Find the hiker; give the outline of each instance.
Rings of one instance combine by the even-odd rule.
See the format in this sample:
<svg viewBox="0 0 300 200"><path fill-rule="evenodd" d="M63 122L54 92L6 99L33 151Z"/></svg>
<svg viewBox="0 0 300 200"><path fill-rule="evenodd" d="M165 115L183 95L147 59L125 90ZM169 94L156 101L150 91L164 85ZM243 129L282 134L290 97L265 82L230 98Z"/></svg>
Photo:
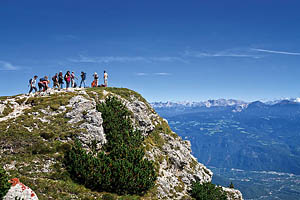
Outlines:
<svg viewBox="0 0 300 200"><path fill-rule="evenodd" d="M64 82L63 81L63 75L62 71L60 71L58 77L59 89L62 89L63 87Z"/></svg>
<svg viewBox="0 0 300 200"><path fill-rule="evenodd" d="M80 89L83 82L84 88L86 87L85 84L86 77L86 73L82 71L81 74L81 78L80 87L79 85Z"/></svg>
<svg viewBox="0 0 300 200"><path fill-rule="evenodd" d="M71 76L71 85L74 89L77 85L75 79L77 79L78 81L78 79L75 75L74 71L72 71Z"/></svg>
<svg viewBox="0 0 300 200"><path fill-rule="evenodd" d="M94 81L92 83L92 87L98 87L98 78L99 78L97 73L95 72L93 76L94 77Z"/></svg>
<svg viewBox="0 0 300 200"><path fill-rule="evenodd" d="M29 80L30 86L29 95L31 93L34 88L36 94L37 91L36 84L36 79L39 77L36 75L31 79Z"/></svg>
<svg viewBox="0 0 300 200"><path fill-rule="evenodd" d="M57 86L58 90L60 88L58 78L58 73L57 73L52 77L53 84L53 88L54 90Z"/></svg>
<svg viewBox="0 0 300 200"><path fill-rule="evenodd" d="M70 71L67 71L67 72L64 77L64 79L66 82L66 88L68 91L69 86L70 88L71 76Z"/></svg>
<svg viewBox="0 0 300 200"><path fill-rule="evenodd" d="M48 76L43 77L45 78L41 78L38 84L39 88L39 92L43 91L41 90L45 91L49 88L48 85L50 82L48 79Z"/></svg>
<svg viewBox="0 0 300 200"><path fill-rule="evenodd" d="M104 77L103 75L104 81L104 87L107 87L108 83L108 75L106 71L104 69Z"/></svg>

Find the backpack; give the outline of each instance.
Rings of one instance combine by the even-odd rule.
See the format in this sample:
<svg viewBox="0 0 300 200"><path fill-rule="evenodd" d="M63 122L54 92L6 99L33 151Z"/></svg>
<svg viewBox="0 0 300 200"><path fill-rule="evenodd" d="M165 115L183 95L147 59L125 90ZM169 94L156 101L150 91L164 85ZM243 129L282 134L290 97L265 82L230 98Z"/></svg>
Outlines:
<svg viewBox="0 0 300 200"><path fill-rule="evenodd" d="M30 85L32 83L32 79L30 79L29 82Z"/></svg>
<svg viewBox="0 0 300 200"><path fill-rule="evenodd" d="M85 80L86 78L86 73L84 73L80 76L82 76L82 80Z"/></svg>
<svg viewBox="0 0 300 200"><path fill-rule="evenodd" d="M91 84L91 87L96 87L96 84L94 80Z"/></svg>
<svg viewBox="0 0 300 200"><path fill-rule="evenodd" d="M54 82L56 82L56 78L58 77L54 76L52 78L53 83Z"/></svg>

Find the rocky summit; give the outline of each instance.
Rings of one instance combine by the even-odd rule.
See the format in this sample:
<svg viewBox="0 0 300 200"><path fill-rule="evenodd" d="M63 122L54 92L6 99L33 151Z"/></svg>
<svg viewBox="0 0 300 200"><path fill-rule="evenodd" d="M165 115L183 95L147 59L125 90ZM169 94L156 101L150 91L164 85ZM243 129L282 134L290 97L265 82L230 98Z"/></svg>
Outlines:
<svg viewBox="0 0 300 200"><path fill-rule="evenodd" d="M191 145L189 141L185 141L170 129L166 120L162 119L142 96L132 90L121 88L90 88L86 89L75 89L68 91L49 90L36 95L20 95L8 97L0 97L0 163L8 174L10 179L17 178L24 184L33 190L38 199L169 199L193 199L188 195L193 182L198 180L202 183L211 182L213 174L207 167L197 161L195 157L191 155ZM63 161L65 152L73 146L75 139L79 139L85 149L89 152L96 148L99 152L107 141L106 135L102 125L103 121L101 113L96 108L98 104L105 101L107 96L115 96L124 104L131 114L131 120L136 130L140 130L145 138L143 142L146 158L154 162L158 176L154 187L141 196L133 195L119 196L111 193L95 191L77 183L71 179ZM236 189L223 188L227 195L228 199L242 199L242 194ZM11 199L19 198L10 191Z"/></svg>

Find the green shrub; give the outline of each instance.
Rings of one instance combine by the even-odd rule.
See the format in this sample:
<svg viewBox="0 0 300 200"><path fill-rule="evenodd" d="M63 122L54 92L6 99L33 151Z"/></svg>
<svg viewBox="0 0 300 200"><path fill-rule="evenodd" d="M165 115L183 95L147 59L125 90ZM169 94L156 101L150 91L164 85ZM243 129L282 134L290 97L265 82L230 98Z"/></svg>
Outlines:
<svg viewBox="0 0 300 200"><path fill-rule="evenodd" d="M50 104L50 109L54 111L57 111L61 105L59 104L57 104L53 103L55 104Z"/></svg>
<svg viewBox="0 0 300 200"><path fill-rule="evenodd" d="M118 198L114 196L115 195L109 194L105 194L102 196L102 200L115 200Z"/></svg>
<svg viewBox="0 0 300 200"><path fill-rule="evenodd" d="M71 145L68 143L63 143L61 144L56 147L56 151L60 152L64 152L64 153L70 150L71 150Z"/></svg>
<svg viewBox="0 0 300 200"><path fill-rule="evenodd" d="M54 150L55 152L55 149L51 149L48 145L40 142L38 142L34 144L30 147L31 153L35 155L36 154L46 154L53 153Z"/></svg>
<svg viewBox="0 0 300 200"><path fill-rule="evenodd" d="M201 184L200 182L195 182L194 184L193 182L191 193L190 191L191 196L197 200L227 200L227 197L225 193L222 189L223 188L218 187L210 182Z"/></svg>
<svg viewBox="0 0 300 200"><path fill-rule="evenodd" d="M108 142L105 146L105 150L109 152L114 149L116 144L120 144L124 143L130 148L134 148L139 147L143 141L142 135L140 131L134 131L130 118L130 113L124 105L115 97L109 97L104 104L98 104L96 109L102 113L104 131Z"/></svg>
<svg viewBox="0 0 300 200"><path fill-rule="evenodd" d="M11 185L8 181L8 176L6 172L3 168L4 167L0 166L0 199L1 199L5 196L9 189L10 189Z"/></svg>
<svg viewBox="0 0 300 200"><path fill-rule="evenodd" d="M40 133L40 136L47 140L53 138L55 136L53 132L47 131Z"/></svg>
<svg viewBox="0 0 300 200"><path fill-rule="evenodd" d="M97 106L98 111L102 113L104 133L106 134L107 142L103 147L104 151L100 152L93 151L88 153L83 149L81 143L77 140L73 148L65 154L65 164L72 178L78 182L92 189L100 191L113 192L121 195L124 194L142 194L153 186L157 177L153 162L150 161L144 158L144 150L142 146L143 138L141 132L133 129L130 118L129 119L130 113L122 103L116 97L110 97L103 103Z"/></svg>

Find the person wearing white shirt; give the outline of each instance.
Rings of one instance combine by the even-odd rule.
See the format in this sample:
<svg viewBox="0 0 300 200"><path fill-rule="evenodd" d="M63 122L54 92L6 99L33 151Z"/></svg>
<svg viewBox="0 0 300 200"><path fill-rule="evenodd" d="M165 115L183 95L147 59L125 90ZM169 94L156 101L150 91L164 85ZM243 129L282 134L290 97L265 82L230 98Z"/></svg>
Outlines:
<svg viewBox="0 0 300 200"><path fill-rule="evenodd" d="M30 86L29 95L31 93L34 88L35 92L37 92L36 83L36 79L39 77L36 75L31 79L30 80Z"/></svg>
<svg viewBox="0 0 300 200"><path fill-rule="evenodd" d="M104 71L104 77L103 75L104 81L104 86L107 87L108 83L108 75L106 71Z"/></svg>

